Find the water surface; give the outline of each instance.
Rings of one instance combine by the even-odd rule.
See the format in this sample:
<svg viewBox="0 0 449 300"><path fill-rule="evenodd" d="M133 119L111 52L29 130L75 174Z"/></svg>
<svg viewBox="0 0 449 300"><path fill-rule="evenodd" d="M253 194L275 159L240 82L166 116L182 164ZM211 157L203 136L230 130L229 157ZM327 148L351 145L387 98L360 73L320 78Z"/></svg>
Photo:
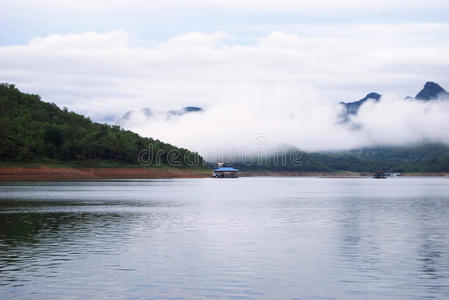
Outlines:
<svg viewBox="0 0 449 300"><path fill-rule="evenodd" d="M221 299L449 299L449 178L393 178L384 180L360 179L286 178L260 177L261 178L148 180L18 183L0 183L0 299L11 299Z"/></svg>

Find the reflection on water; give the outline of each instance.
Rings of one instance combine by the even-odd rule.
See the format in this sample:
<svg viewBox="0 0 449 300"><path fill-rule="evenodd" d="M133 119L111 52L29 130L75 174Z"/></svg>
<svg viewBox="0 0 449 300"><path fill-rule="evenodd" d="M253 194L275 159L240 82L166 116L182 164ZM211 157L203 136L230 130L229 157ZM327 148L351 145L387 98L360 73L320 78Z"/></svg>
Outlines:
<svg viewBox="0 0 449 300"><path fill-rule="evenodd" d="M448 299L449 292L449 180L444 178L402 178L382 180L357 179L281 178L240 178L236 180L198 179L109 181L42 183L0 183L0 299L73 299L174 298L311 299Z"/></svg>

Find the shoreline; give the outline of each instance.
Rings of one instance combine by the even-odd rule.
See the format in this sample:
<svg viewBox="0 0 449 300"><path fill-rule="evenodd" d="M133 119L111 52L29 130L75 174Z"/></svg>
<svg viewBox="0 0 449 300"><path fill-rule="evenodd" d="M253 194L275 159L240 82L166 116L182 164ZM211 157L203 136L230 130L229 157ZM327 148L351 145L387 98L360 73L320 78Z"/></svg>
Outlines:
<svg viewBox="0 0 449 300"><path fill-rule="evenodd" d="M371 178L373 173L367 172L340 171L332 172L320 172L298 171L242 171L240 174L241 177L258 177L262 176L291 177L310 177L333 178ZM439 172L441 173L433 172L426 173L414 172L408 173L400 173L400 177L449 177L449 172Z"/></svg>
<svg viewBox="0 0 449 300"><path fill-rule="evenodd" d="M316 177L337 178L352 178L367 177L360 174L360 173L348 171L336 172L321 172L299 171L243 171L239 173L241 177L258 177L265 176L272 177L270 176L283 177Z"/></svg>
<svg viewBox="0 0 449 300"><path fill-rule="evenodd" d="M205 170L180 169L170 168L135 168L129 167L89 168L56 167L40 166L34 166L30 167L0 167L0 182L11 181L51 181L90 180L113 179L163 179L186 178L206 178L210 177L210 172ZM347 171L337 172L316 172L294 171L242 171L239 177L309 177L332 178L367 178L372 176L368 173L360 173ZM400 177L449 177L449 173L419 173L403 173Z"/></svg>

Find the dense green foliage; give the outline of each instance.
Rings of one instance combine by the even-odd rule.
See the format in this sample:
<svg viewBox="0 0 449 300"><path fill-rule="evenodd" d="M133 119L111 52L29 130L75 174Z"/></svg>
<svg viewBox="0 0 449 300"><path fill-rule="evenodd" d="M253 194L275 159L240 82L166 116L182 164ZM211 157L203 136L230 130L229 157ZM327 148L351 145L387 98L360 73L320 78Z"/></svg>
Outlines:
<svg viewBox="0 0 449 300"><path fill-rule="evenodd" d="M343 167L357 171L374 170L380 170L396 172L449 172L449 146L441 144L422 144L420 145L397 147L385 147L367 148L332 154L327 154L332 158L338 162L331 165L336 168Z"/></svg>
<svg viewBox="0 0 449 300"><path fill-rule="evenodd" d="M149 138L144 138L130 131L126 131L117 126L96 123L81 115L69 111L65 108L62 110L55 105L41 101L39 96L21 93L14 85L0 84L0 162L27 162L48 159L63 161L104 160L116 161L131 164L144 163L144 165L153 165L158 164L179 167L190 167L202 165L204 160L198 154Z"/></svg>
<svg viewBox="0 0 449 300"><path fill-rule="evenodd" d="M328 172L341 171L372 172L378 170L392 172L449 172L449 147L441 144L424 144L420 145L401 147L385 147L367 148L341 152L330 152L308 153L297 150L292 150L280 152L269 156L261 157L256 157L252 160L248 159L244 161L237 159L228 163L242 170L262 170L285 171Z"/></svg>

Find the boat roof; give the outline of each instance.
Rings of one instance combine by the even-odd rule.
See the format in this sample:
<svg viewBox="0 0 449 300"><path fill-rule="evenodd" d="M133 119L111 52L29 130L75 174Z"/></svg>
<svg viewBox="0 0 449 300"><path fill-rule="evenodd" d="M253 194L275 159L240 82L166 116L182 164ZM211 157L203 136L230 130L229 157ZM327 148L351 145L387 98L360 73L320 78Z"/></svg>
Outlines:
<svg viewBox="0 0 449 300"><path fill-rule="evenodd" d="M215 169L212 171L219 172L238 172L239 170L232 167L221 167L216 169Z"/></svg>

